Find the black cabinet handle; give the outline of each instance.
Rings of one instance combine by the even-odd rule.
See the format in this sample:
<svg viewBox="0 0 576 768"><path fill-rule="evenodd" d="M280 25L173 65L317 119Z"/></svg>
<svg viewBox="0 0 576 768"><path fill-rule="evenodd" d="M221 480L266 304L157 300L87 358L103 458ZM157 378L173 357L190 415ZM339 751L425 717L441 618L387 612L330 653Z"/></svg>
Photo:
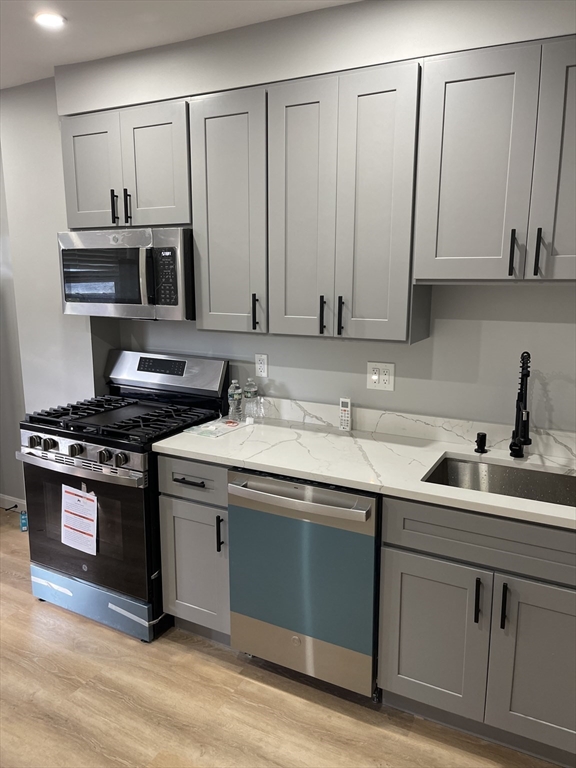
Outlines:
<svg viewBox="0 0 576 768"><path fill-rule="evenodd" d="M221 538L221 526L223 519L220 515L216 515L216 551L221 553L222 544L225 542Z"/></svg>
<svg viewBox="0 0 576 768"><path fill-rule="evenodd" d="M325 307L326 303L325 296L321 294L320 298L319 321L319 334L323 335L326 327L325 322Z"/></svg>
<svg viewBox="0 0 576 768"><path fill-rule="evenodd" d="M480 604L481 586L482 582L480 577L476 577L475 590L474 615L474 623L479 623L480 609Z"/></svg>
<svg viewBox="0 0 576 768"><path fill-rule="evenodd" d="M111 220L112 224L116 224L119 219L117 208L118 195L115 194L115 190L111 188L110 192L111 210Z"/></svg>
<svg viewBox="0 0 576 768"><path fill-rule="evenodd" d="M127 224L131 223L132 219L131 202L131 196L125 187L123 191L124 203L125 223Z"/></svg>
<svg viewBox="0 0 576 768"><path fill-rule="evenodd" d="M508 276L513 276L514 272L515 249L516 245L516 229L512 229L511 232L509 261Z"/></svg>
<svg viewBox="0 0 576 768"><path fill-rule="evenodd" d="M538 277L539 273L540 252L541 246L542 232L542 228L538 228L537 231L536 240L535 257L533 275Z"/></svg>
<svg viewBox="0 0 576 768"><path fill-rule="evenodd" d="M251 307L252 319L252 330L256 330L259 323L256 318L257 305L258 301L257 295L254 292L252 295L252 303Z"/></svg>
<svg viewBox="0 0 576 768"><path fill-rule="evenodd" d="M507 611L508 583L503 583L502 595L501 604L501 609L500 628L505 630Z"/></svg>
<svg viewBox="0 0 576 768"><path fill-rule="evenodd" d="M337 334L342 336L343 328L343 308L344 304L343 297L339 295L338 299L338 303L337 326Z"/></svg>
<svg viewBox="0 0 576 768"><path fill-rule="evenodd" d="M206 486L205 481L193 481L189 480L184 477L180 478L173 478L173 481L176 483L199 488L205 488Z"/></svg>

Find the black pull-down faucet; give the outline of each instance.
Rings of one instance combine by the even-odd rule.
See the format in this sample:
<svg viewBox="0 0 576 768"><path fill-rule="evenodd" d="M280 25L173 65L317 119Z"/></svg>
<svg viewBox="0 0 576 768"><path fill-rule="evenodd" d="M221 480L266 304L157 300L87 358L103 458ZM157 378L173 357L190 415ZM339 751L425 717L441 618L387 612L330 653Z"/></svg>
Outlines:
<svg viewBox="0 0 576 768"><path fill-rule="evenodd" d="M529 412L527 408L528 390L528 379L530 375L530 366L531 358L530 353L526 351L522 353L520 360L520 376L519 389L516 402L515 424L510 445L510 455L515 458L524 458L524 446L532 443L529 433Z"/></svg>

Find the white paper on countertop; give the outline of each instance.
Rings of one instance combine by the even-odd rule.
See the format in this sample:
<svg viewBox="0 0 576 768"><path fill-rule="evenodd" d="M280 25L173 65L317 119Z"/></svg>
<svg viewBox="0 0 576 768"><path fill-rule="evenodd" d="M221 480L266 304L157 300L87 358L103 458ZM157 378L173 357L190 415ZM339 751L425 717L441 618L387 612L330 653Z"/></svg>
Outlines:
<svg viewBox="0 0 576 768"><path fill-rule="evenodd" d="M247 425L249 421L242 421L238 422L224 417L201 425L193 426L184 430L185 432L194 434L198 436L215 438L232 432Z"/></svg>
<svg viewBox="0 0 576 768"><path fill-rule="evenodd" d="M62 543L66 545L91 555L96 555L97 523L97 512L98 504L96 496L62 484L61 538Z"/></svg>

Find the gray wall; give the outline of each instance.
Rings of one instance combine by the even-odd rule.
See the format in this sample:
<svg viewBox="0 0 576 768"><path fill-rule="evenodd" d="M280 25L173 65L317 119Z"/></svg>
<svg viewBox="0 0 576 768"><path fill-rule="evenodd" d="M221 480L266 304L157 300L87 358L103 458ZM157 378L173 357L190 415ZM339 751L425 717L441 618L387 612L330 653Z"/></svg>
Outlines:
<svg viewBox="0 0 576 768"><path fill-rule="evenodd" d="M254 25L181 43L85 63L56 67L56 76L59 114L68 114L227 89L451 51L575 33L574 0L366 0L361 2Z"/></svg>
<svg viewBox="0 0 576 768"><path fill-rule="evenodd" d="M525 350L532 352L531 411L534 424L544 428L576 430L576 295L573 284L530 284L507 286L437 286L433 288L431 338L410 346L405 344L318 338L259 336L203 331L197 331L193 323L121 321L122 345L127 348L160 352L183 352L226 357L234 361L233 372L238 373L242 382L254 372L254 352L267 353L269 357L269 380L257 380L267 395L313 401L337 403L340 396L351 396L354 405L431 415L491 422L513 423L520 354ZM366 390L367 361L396 363L396 388L394 392Z"/></svg>
<svg viewBox="0 0 576 768"><path fill-rule="evenodd" d="M14 455L20 444L17 418L24 414L24 403L14 295L14 288L5 197L2 159L0 154L0 506L9 504L5 497L24 499L22 468Z"/></svg>

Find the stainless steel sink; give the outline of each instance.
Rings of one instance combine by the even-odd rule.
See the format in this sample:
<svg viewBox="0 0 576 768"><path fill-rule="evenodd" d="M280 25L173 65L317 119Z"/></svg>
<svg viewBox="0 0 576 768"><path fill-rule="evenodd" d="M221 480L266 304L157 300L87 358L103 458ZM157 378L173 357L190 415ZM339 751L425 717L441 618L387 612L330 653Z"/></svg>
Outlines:
<svg viewBox="0 0 576 768"><path fill-rule="evenodd" d="M467 489L524 498L556 504L571 506L576 506L576 475L567 475L531 469L456 458L445 457L424 480L427 482Z"/></svg>

